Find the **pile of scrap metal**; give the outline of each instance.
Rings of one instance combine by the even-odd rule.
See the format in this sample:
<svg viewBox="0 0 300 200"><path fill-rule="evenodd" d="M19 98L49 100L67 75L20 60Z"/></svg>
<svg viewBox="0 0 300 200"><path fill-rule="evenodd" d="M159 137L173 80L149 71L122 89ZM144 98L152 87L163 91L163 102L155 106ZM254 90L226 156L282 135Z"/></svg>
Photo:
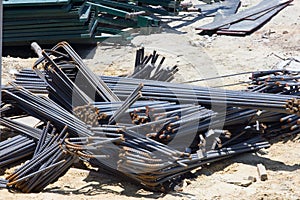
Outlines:
<svg viewBox="0 0 300 200"><path fill-rule="evenodd" d="M86 1L82 0L28 0L24 1L14 0L7 0L2 2L4 6L3 23L3 41L5 46L27 45L33 41L37 41L41 44L54 44L62 40L77 43L92 43L112 37L130 37L122 32L127 28L152 27L159 27L159 20L150 16L154 13L168 15L178 12L179 5L179 1L175 0L170 0L158 1L154 0L148 1L126 1L104 0L90 0Z"/></svg>
<svg viewBox="0 0 300 200"><path fill-rule="evenodd" d="M245 10L236 13L238 8L240 4L240 0L226 1L213 4L209 5L204 5L194 6L206 15L215 14L215 19L210 23L199 27L195 30L200 30L216 32L217 34L236 35L245 35L251 33L256 30L264 24L280 11L284 8L288 6L293 0L263 0L258 4Z"/></svg>
<svg viewBox="0 0 300 200"><path fill-rule="evenodd" d="M24 192L38 192L61 176L78 160L82 160L120 177L127 178L150 190L168 192L184 179L190 171L203 165L243 153L269 147L269 140L288 134L296 134L300 132L299 126L300 102L299 72L284 70L254 72L248 91L233 91L167 82L173 78L164 78L168 74L173 76L161 62L156 66L157 52L146 56L143 49L137 51L135 71L131 77L97 76L86 66L78 55L65 41L50 49L43 50L42 55L35 63L32 70L22 70L16 74L16 79L2 90L3 102L1 106L1 125L14 132L16 136L0 142L0 168L12 167L27 159L25 163L4 180L0 180L0 187L14 188ZM41 121L38 126L32 127L14 119L31 116ZM141 79L141 78L160 77L162 81ZM145 67L150 69L151 76L143 72Z"/></svg>

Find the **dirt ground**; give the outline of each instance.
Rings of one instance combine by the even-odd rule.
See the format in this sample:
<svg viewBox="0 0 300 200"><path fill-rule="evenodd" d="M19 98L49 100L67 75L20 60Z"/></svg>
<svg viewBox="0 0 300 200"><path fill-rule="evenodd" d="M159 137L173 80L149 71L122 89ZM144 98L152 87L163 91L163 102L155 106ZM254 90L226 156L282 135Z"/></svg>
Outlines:
<svg viewBox="0 0 300 200"><path fill-rule="evenodd" d="M270 69L277 63L288 57L300 57L300 5L297 0L292 5L287 7L274 17L264 26L249 36L241 37L212 35L212 36L200 35L193 29L212 20L212 18L201 19L197 14L184 13L163 29L163 33L135 37L129 46L112 46L108 44L99 44L95 50L86 56L85 62L92 70L98 74L121 75L133 69L135 50L139 47L145 47L149 52L155 49L161 54L167 57L166 65L170 66L178 65L180 70L175 81L180 82L233 73L251 71L261 69ZM92 170L74 168L70 169L65 176L61 177L58 182L48 186L44 191L38 194L23 194L5 190L0 190L0 200L5 199L27 200L31 199L40 200L96 199L146 199L150 198L169 199L300 199L300 141L299 137L292 138L288 137L277 141L268 149L262 150L256 153L248 153L194 170L195 178L184 180L183 191L167 194L155 193L144 190L139 186L105 173L100 169L90 169ZM11 79L15 69L30 68L35 58L22 59L10 57L4 57L3 62L3 83ZM247 182L249 175L258 178L256 166L260 162L266 166L269 180L265 181L258 180L247 187L240 186L233 183L240 182ZM211 86L218 86L247 80L249 75L243 75L222 80L196 83ZM259 1L253 0L243 0L241 9L245 9ZM7 170L0 173L4 176L12 171ZM238 86L231 89L241 89L245 86Z"/></svg>

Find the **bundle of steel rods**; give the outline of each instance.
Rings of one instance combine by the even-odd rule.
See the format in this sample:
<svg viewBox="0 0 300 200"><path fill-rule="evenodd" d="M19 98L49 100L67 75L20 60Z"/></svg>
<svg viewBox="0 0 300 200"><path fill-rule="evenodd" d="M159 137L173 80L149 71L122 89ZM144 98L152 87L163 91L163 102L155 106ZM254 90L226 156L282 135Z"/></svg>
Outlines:
<svg viewBox="0 0 300 200"><path fill-rule="evenodd" d="M38 140L42 132L42 130L28 126L19 122L17 122L8 118L6 118L2 117L1 119L0 117L0 122L1 126L8 128L18 134L20 134L12 137L11 137L1 142L0 143L0 155L1 153L0 159L0 163L1 169L3 166L3 168L11 166L14 164L18 164L18 162L22 161L27 158L30 158L34 153L35 148Z"/></svg>
<svg viewBox="0 0 300 200"><path fill-rule="evenodd" d="M228 90L224 90L213 88L209 88L187 85L153 81L149 80L145 80L143 89L142 91L144 99L149 99L183 103L190 102L194 102L203 105L223 105L256 109L266 110L283 113L294 113L298 114L300 113L294 109L298 109L299 104L298 101L299 97L291 95L267 94L263 94ZM118 97L122 99L128 96L129 91L138 84L139 80L121 77L113 77L103 76L101 77L104 81ZM291 106L290 102L294 102Z"/></svg>
<svg viewBox="0 0 300 200"><path fill-rule="evenodd" d="M300 72L295 70L295 71L283 69L277 69L273 70L263 71L252 72L251 83L248 87L248 90L252 92L269 93L284 94L289 95L300 96L300 86L299 82L300 78ZM299 112L298 100L289 100L288 103L288 109L292 110L293 114L281 116L279 120L275 121L275 123L269 125L268 129L270 133L276 134L280 134L283 132L288 133L291 135L296 134L300 132L299 127L300 121L300 117L296 114Z"/></svg>
<svg viewBox="0 0 300 200"><path fill-rule="evenodd" d="M2 168L6 167L23 159L32 155L36 144L34 140L22 135L18 135L1 142L0 143L0 167Z"/></svg>
<svg viewBox="0 0 300 200"><path fill-rule="evenodd" d="M24 69L21 71L14 74L15 78L14 83L21 85L32 92L37 93L48 93L47 87L48 83L54 91L54 94L61 91L77 96L82 100L78 101L83 103L89 101L92 99L99 101L100 98L96 99L95 94L95 90L89 89L92 91L87 91L88 86L86 86L87 81L77 74L79 64L74 62L71 58L71 56L59 57L63 55L59 53L55 59L50 58L49 55L55 54L57 50L56 51L54 47L52 50L47 50L45 57L48 61L45 67L45 71L41 71L41 74L37 75L33 70L28 69ZM162 57L159 63L156 64L160 55L154 50L152 54L145 55L144 47L136 51L136 58L134 67L134 71L129 75L127 77L133 78L164 81L169 82L173 80L176 73L179 70L177 66L169 67L162 66L165 60L165 57ZM76 86L70 82L70 80L75 81L73 80L77 79L76 84L81 84ZM78 91L80 88L84 90L84 93L88 93L88 97L83 95L81 90ZM58 74L61 76L53 81L53 76L58 76ZM70 100L64 99L68 104L73 103ZM47 83L40 78L41 77L47 79ZM76 58L79 59L81 64L83 64L81 60L76 54ZM66 74L68 78L65 77L61 72L62 71ZM36 65L40 64L40 61L36 61ZM66 88L62 87L62 86L66 85ZM93 95L89 95L90 92ZM88 72L89 74L92 72ZM86 68L85 66L82 67Z"/></svg>
<svg viewBox="0 0 300 200"><path fill-rule="evenodd" d="M134 69L133 73L127 77L134 78L152 80L171 82L174 78L174 74L179 70L177 66L167 68L162 66L165 60L165 56L164 58L163 56L158 65L156 65L157 59L158 61L159 56L156 51L153 51L153 53L149 55L145 56L144 48L143 48L136 50L136 57Z"/></svg>
<svg viewBox="0 0 300 200"><path fill-rule="evenodd" d="M26 90L21 88L14 88L7 90L3 90L2 93L5 98L2 100L7 103L9 102L15 105L29 114L35 117L44 121L45 122L50 121L55 124L56 128L62 128L67 125L70 133L76 135L88 136L92 135L91 131L87 127L87 125L76 117L60 106L48 98L42 96L38 96L33 94Z"/></svg>
<svg viewBox="0 0 300 200"><path fill-rule="evenodd" d="M294 88L294 93L281 92L283 94L258 94L254 91L263 91L257 88L252 91L254 92L247 92L227 90L212 88L207 88L198 86L161 82L150 80L143 80L144 86L142 90L143 98L141 99L149 100L149 99L153 100L174 102L187 103L197 103L203 105L224 105L247 108L266 110L283 113L294 114L299 114L298 90ZM120 99L124 100L141 81L138 79L122 77L101 76L101 78L108 86ZM27 83L24 82L24 87L35 90L36 88L32 85L28 87ZM34 85L38 85L39 82L33 82ZM19 80L15 82L23 85Z"/></svg>
<svg viewBox="0 0 300 200"><path fill-rule="evenodd" d="M42 132L41 130L36 128L32 128L32 127L22 123L12 120L8 118L3 117L1 118L0 119L0 123L1 125L19 133L20 133L29 137L38 140Z"/></svg>
<svg viewBox="0 0 300 200"><path fill-rule="evenodd" d="M194 154L195 160L190 160L190 153L185 152L186 148L189 147L190 143L177 145L173 148L164 144L164 137L158 137L159 143L151 139L145 138L142 133L145 129L141 129L144 127L133 127L123 130L119 127L107 126L91 128L91 130L95 136L101 134L104 138L102 139L98 136L97 141L89 139L89 143L82 147L82 138L78 138L79 144L71 144L66 141L65 145L67 152L74 152L78 150L84 150L84 152L73 153L81 157L100 158L105 165L108 162L118 170L127 176L133 179L141 182L153 190L167 191L170 187L162 187L167 183L171 184L173 178L185 173L188 167L192 162L190 169L197 167L205 163L221 159L224 157L244 152L251 151L259 148L268 146L267 143L263 142L264 145L258 145L262 142L248 143L241 142L241 147L234 149L225 147L217 150L215 154L210 155L211 149L201 150L201 154ZM154 108L149 110L155 114L155 109L160 112L166 109L168 113L164 113L168 122L162 127L168 127L165 125L172 124L174 129L176 124L181 124L183 128L186 127L185 131L178 133L182 136L176 136L180 142L184 141L179 137L186 137L190 137L192 142L197 132L198 127L188 128L193 125L197 125L202 118L204 118L202 124L205 129L208 129L210 118L213 113L209 110L204 109L197 106L193 109L186 109L192 105L184 106L179 106L175 104L171 104L168 106L159 106L155 108L155 103ZM148 157L144 158L142 163L137 162L137 158L132 160L122 155L127 152L137 154L136 156L148 154ZM170 121L172 113L180 113L181 117L179 121L177 116ZM156 174L165 168L164 173L157 177L152 174ZM31 176L31 173L23 178L14 181L22 181ZM23 191L31 191L21 186L16 186ZM143 174L152 177L151 179L144 178ZM114 164L112 159L105 160L107 157L116 159ZM162 123L157 120L156 124L158 125ZM162 116L164 114L159 112L158 116ZM145 126L153 128L146 123ZM194 135L188 136L189 132ZM17 183L11 180L12 184ZM34 189L35 192L41 189ZM182 158L185 162L180 162ZM40 138L40 142L44 140ZM147 171L139 171L143 169ZM38 145L37 149L41 148ZM69 141L75 141L73 139ZM144 160L147 160L146 164ZM173 172L172 168L175 168ZM111 139L105 138L110 137Z"/></svg>
<svg viewBox="0 0 300 200"><path fill-rule="evenodd" d="M59 134L53 135L49 135L50 129L50 122L43 128L43 132L35 150L33 158L27 162L6 178L8 181L7 186L17 188L24 192L39 192L46 186L54 181L67 171L75 161L76 157L63 151L60 146L66 136L66 128L62 130Z"/></svg>
<svg viewBox="0 0 300 200"><path fill-rule="evenodd" d="M282 69L275 69L277 70L261 71L255 72L252 74L250 86L248 86L248 89L253 92L270 93L286 94L291 95L295 95L299 96L300 92L300 72L298 71L294 71Z"/></svg>
<svg viewBox="0 0 300 200"><path fill-rule="evenodd" d="M0 190L2 188L6 188L7 187L7 183L8 181L4 179L0 178Z"/></svg>
<svg viewBox="0 0 300 200"><path fill-rule="evenodd" d="M8 185L26 192L38 192L65 172L77 158L84 160L95 166L134 181L151 190L166 192L173 189L186 173L202 165L243 153L269 147L268 139L287 134L299 134L299 88L295 84L298 80L298 73L286 70L273 70L253 73L251 84L247 91L238 91L215 89L183 84L170 83L168 78L161 76L162 81L125 77L96 76L84 65L82 60L68 44L64 42L49 50L44 50L40 59L34 64L34 71L26 70L17 73L15 82L3 89L3 103L1 112L5 113L10 110L19 109L17 115L33 116L43 122L43 128L32 128L6 117L0 118L0 123L37 141L34 145L33 158L8 177ZM155 52L147 58L143 49L138 51L134 74L143 73L144 69L139 67L148 59L157 60L158 54ZM43 96L35 93L40 91L49 96ZM0 150L0 154L5 155L6 148ZM279 79L286 84L276 83ZM152 75L143 78L153 79ZM20 135L10 141L16 141ZM12 150L17 147L12 145ZM160 75L154 76L159 79Z"/></svg>
<svg viewBox="0 0 300 200"><path fill-rule="evenodd" d="M14 74L15 78L13 81L15 83L31 91L31 92L40 94L45 93L47 94L48 92L47 87L47 83L42 80L32 69L22 69L22 70Z"/></svg>
<svg viewBox="0 0 300 200"><path fill-rule="evenodd" d="M226 157L241 153L255 150L260 148L264 148L269 146L268 142L264 141L261 137L252 138L248 140L230 147L217 150L211 150L203 151L192 154L178 151L168 146L146 138L137 137L136 138L134 132L122 132L122 137L113 137L109 139L102 139L98 137L88 138L71 138L66 142L66 148L71 151L78 150L83 151L88 150L94 153L87 157L83 152L78 155L85 155L85 157L98 158L106 167L114 169L112 166L117 166L117 170L130 178L140 182L148 188L157 191L167 191L172 189L172 179L179 176L190 170L210 162L222 159ZM118 147L110 145L113 143L117 143ZM109 161L104 160L109 157Z"/></svg>
<svg viewBox="0 0 300 200"><path fill-rule="evenodd" d="M68 87L64 89L69 89L67 95L74 95L74 98L80 98L76 96L84 96L81 90L85 91L87 96L98 101L108 101L112 102L119 101L119 99L106 85L102 80L98 77L87 67L79 56L71 47L68 43L64 42L60 42L50 50L42 52L43 56L39 60L38 59L33 67L37 72L37 66L45 60L46 60L47 66L45 66L46 74L51 77L45 77L43 74L39 73L38 74L41 78L47 81L54 91L59 88L50 84L58 84L57 81L62 81L63 85L67 85ZM70 80L70 78L66 77L65 73L71 73L75 79ZM88 101L87 97L81 97L81 101ZM71 84L73 80L77 84ZM50 56L54 56L55 58L51 58Z"/></svg>

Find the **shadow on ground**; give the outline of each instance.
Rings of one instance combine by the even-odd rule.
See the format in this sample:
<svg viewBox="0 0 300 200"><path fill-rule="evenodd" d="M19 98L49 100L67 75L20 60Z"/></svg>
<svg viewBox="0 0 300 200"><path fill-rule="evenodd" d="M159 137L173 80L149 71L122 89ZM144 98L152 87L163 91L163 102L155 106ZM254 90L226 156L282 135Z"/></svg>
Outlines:
<svg viewBox="0 0 300 200"><path fill-rule="evenodd" d="M37 57L36 53L32 50L30 45L21 46L4 46L3 49L3 56L5 57L9 56L11 57L28 58ZM72 44L72 46L79 55L84 59L92 59L94 56L97 48L97 44L96 43L94 44ZM55 44L51 45L40 45L42 49L51 49L54 45Z"/></svg>

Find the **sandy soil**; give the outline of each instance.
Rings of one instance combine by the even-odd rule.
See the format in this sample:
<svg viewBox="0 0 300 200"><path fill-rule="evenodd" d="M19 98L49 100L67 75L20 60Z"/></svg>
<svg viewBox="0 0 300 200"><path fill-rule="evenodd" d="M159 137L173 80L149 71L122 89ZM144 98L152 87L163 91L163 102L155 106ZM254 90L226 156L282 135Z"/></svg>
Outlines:
<svg viewBox="0 0 300 200"><path fill-rule="evenodd" d="M92 59L85 59L86 64L99 74L120 75L133 69L135 50L139 47L143 46L150 51L157 49L159 53L167 57L166 66L178 65L180 70L176 78L176 82L181 82L232 73L251 71L259 69L270 69L284 58L300 56L300 5L298 1L294 1L293 5L286 8L277 15L268 23L250 36L242 37L220 36L206 36L200 35L193 29L212 20L211 18L200 19L199 15L191 14L182 14L183 20L177 20L168 25L175 27L177 32L169 28L164 28L164 33L136 37L129 46L112 46L103 44L99 45L91 55ZM58 182L48 186L44 191L38 194L23 194L5 190L0 190L0 200L9 199L37 199L59 199L63 200L74 199L146 199L150 198L169 199L275 199L300 199L300 142L299 138L286 138L275 141L271 148L251 154L246 154L207 166L192 172L196 175L194 179L187 179L184 184L182 192L174 192L166 195L147 191L138 186L105 173L100 169L92 169L88 170L83 167L70 169L66 175L60 178ZM30 67L35 59L24 59L7 57L3 59L4 69L3 80L7 81L11 79L14 69ZM267 181L257 181L246 187L233 184L233 182L245 182L251 176L258 178L256 166L260 162L266 166L269 177ZM215 81L196 83L215 86L247 80L247 75ZM243 0L242 10L257 2L253 0ZM1 170L0 175L9 174L11 170ZM186 26L180 27L181 22Z"/></svg>

